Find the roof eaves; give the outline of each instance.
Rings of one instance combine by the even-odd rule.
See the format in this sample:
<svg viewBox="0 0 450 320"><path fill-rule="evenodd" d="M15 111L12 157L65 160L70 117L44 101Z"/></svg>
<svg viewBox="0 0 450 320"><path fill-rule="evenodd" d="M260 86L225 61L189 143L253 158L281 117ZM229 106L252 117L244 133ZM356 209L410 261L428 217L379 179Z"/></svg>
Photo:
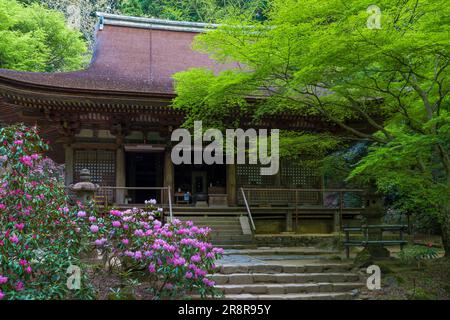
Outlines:
<svg viewBox="0 0 450 320"><path fill-rule="evenodd" d="M214 29L219 26L216 24L203 23L197 22L179 21L159 19L153 18L135 17L112 14L100 12L96 13L100 20L100 25L107 25L127 27L149 29L167 30L171 31L192 32L198 33L205 32L206 29Z"/></svg>

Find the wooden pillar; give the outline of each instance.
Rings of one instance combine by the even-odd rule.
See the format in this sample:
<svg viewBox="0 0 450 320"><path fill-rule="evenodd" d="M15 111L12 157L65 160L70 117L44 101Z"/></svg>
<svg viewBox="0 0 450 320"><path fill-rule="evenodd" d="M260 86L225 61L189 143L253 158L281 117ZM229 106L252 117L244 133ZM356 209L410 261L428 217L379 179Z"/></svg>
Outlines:
<svg viewBox="0 0 450 320"><path fill-rule="evenodd" d="M73 183L74 171L74 151L72 145L68 142L64 144L65 156L65 185L67 186Z"/></svg>
<svg viewBox="0 0 450 320"><path fill-rule="evenodd" d="M236 206L237 204L237 195L236 174L236 165L234 164L227 164L226 167L226 183L228 203L229 206Z"/></svg>
<svg viewBox="0 0 450 320"><path fill-rule="evenodd" d="M173 163L171 159L171 150L166 150L164 156L164 186L166 187L170 187L171 190L172 200L174 199L174 188L175 190L174 181L174 167Z"/></svg>
<svg viewBox="0 0 450 320"><path fill-rule="evenodd" d="M286 232L293 232L293 217L292 210L287 210L286 217Z"/></svg>
<svg viewBox="0 0 450 320"><path fill-rule="evenodd" d="M122 136L117 138L116 161L116 187L126 187L126 177L125 158L125 154L123 146L123 140ZM124 204L125 197L126 193L124 189L116 189L115 196L115 203L120 204Z"/></svg>
<svg viewBox="0 0 450 320"><path fill-rule="evenodd" d="M341 214L340 210L336 210L334 213L333 217L333 230L336 234L337 233L341 232L341 223L342 225L341 218Z"/></svg>

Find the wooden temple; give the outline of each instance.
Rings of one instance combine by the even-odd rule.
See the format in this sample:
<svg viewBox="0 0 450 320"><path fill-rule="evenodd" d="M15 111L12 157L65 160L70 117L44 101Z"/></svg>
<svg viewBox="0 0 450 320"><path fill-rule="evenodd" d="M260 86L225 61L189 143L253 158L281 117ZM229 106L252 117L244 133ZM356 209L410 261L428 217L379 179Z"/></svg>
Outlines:
<svg viewBox="0 0 450 320"><path fill-rule="evenodd" d="M170 107L171 100L175 97L172 74L194 67L207 67L217 72L230 66L217 63L205 55L191 49L193 38L211 25L196 23L121 16L99 13L99 22L96 29L96 45L92 61L86 70L64 73L35 73L0 70L0 123L5 124L20 122L40 127L43 136L51 142L50 157L58 163L65 164L65 181L67 185L79 181L80 171L86 168L90 170L93 182L99 184L107 201L118 205L141 204L147 199L154 198L163 203L166 196L158 188L170 188L173 206L195 206L197 202L208 206L245 207L243 190L256 189L246 199L251 206L262 207L266 205L292 207L304 206L324 209L326 195L323 191L323 177L314 170L282 159L279 174L272 176L261 176L257 165L173 165L170 155L172 146L170 139L172 131L183 123L184 113ZM319 118L286 114L264 119L258 124L260 128L317 132L325 130L338 133L339 129L334 125ZM250 120L242 119L241 128L256 127ZM344 198L341 193L337 206L341 206ZM186 202L185 192L190 192L191 198Z"/></svg>

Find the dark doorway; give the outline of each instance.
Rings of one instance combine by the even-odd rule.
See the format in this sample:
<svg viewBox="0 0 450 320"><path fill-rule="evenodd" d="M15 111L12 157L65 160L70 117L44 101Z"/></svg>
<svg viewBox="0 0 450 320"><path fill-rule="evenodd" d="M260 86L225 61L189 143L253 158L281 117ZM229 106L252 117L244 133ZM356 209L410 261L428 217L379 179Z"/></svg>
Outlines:
<svg viewBox="0 0 450 320"><path fill-rule="evenodd" d="M192 201L195 203L198 197L202 196L202 197L217 193L222 194L226 193L226 166L217 164L211 165L183 165L175 165L175 192L178 194L182 194L188 191L192 196Z"/></svg>
<svg viewBox="0 0 450 320"><path fill-rule="evenodd" d="M142 188L155 187L163 187L163 153L150 153L130 152L126 154L126 186L131 188L136 187ZM131 190L133 189L127 191L127 196L129 199L129 203L143 204L145 200L156 199L160 204L161 200L161 192L158 190Z"/></svg>

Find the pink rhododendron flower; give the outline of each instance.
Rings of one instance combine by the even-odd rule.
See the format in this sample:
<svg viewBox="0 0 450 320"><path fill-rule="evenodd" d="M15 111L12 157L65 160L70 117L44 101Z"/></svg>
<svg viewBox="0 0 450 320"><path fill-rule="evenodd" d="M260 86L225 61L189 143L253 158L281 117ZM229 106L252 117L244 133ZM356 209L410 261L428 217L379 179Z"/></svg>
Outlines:
<svg viewBox="0 0 450 320"><path fill-rule="evenodd" d="M23 291L24 289L24 283L22 281L18 281L15 286L16 291Z"/></svg>
<svg viewBox="0 0 450 320"><path fill-rule="evenodd" d="M154 273L156 270L156 268L154 264L152 263L151 263L148 268L148 269L150 273Z"/></svg>
<svg viewBox="0 0 450 320"><path fill-rule="evenodd" d="M19 224L15 224L15 228L21 231L23 230L25 225L23 224L25 223L17 223Z"/></svg>
<svg viewBox="0 0 450 320"><path fill-rule="evenodd" d="M94 242L96 246L103 246L107 241L107 239L103 238L95 240L95 242Z"/></svg>
<svg viewBox="0 0 450 320"><path fill-rule="evenodd" d="M194 255L191 257L191 261L195 263L197 263L201 261L201 257L197 254L195 255Z"/></svg>
<svg viewBox="0 0 450 320"><path fill-rule="evenodd" d="M29 266L25 269L26 273L30 274L32 271L32 270L31 266Z"/></svg>
<svg viewBox="0 0 450 320"><path fill-rule="evenodd" d="M145 251L144 254L146 257L152 257L153 256L153 252L151 251Z"/></svg>
<svg viewBox="0 0 450 320"><path fill-rule="evenodd" d="M99 227L96 225L91 225L90 227L90 231L93 233L97 233L99 231Z"/></svg>
<svg viewBox="0 0 450 320"><path fill-rule="evenodd" d="M16 145L23 145L23 140L15 140L14 143Z"/></svg>
<svg viewBox="0 0 450 320"><path fill-rule="evenodd" d="M186 262L186 260L185 259L180 257L181 258L177 258L173 259L173 265L176 266L181 266L185 264Z"/></svg>
<svg viewBox="0 0 450 320"><path fill-rule="evenodd" d="M120 221L113 221L112 224L113 227L120 227L121 225Z"/></svg>
<svg viewBox="0 0 450 320"><path fill-rule="evenodd" d="M23 156L20 158L20 162L30 167L33 165L32 158L29 156Z"/></svg>
<svg viewBox="0 0 450 320"><path fill-rule="evenodd" d="M193 276L192 272L186 272L185 277L187 279L191 279Z"/></svg>
<svg viewBox="0 0 450 320"><path fill-rule="evenodd" d="M86 216L86 212L84 211L80 211L77 213L77 217L81 218Z"/></svg>
<svg viewBox="0 0 450 320"><path fill-rule="evenodd" d="M213 253L218 254L223 254L224 252L225 251L221 248L216 248L218 247L212 249Z"/></svg>
<svg viewBox="0 0 450 320"><path fill-rule="evenodd" d="M14 243L18 243L19 241L18 237L15 235L14 235L10 237L9 240Z"/></svg>
<svg viewBox="0 0 450 320"><path fill-rule="evenodd" d="M121 243L122 241L122 244L127 245L129 244L129 240L127 239L122 239Z"/></svg>
<svg viewBox="0 0 450 320"><path fill-rule="evenodd" d="M8 279L9 278L5 276L1 276L0 274L0 284L4 284L7 283Z"/></svg>
<svg viewBox="0 0 450 320"><path fill-rule="evenodd" d="M134 253L131 251L127 250L123 253L127 256L130 257L134 257Z"/></svg>
<svg viewBox="0 0 450 320"><path fill-rule="evenodd" d="M211 287L215 285L215 282L206 278L203 278L202 281L206 286Z"/></svg>
<svg viewBox="0 0 450 320"><path fill-rule="evenodd" d="M122 216L122 212L118 210L111 210L110 213L111 214L115 216L120 217Z"/></svg>

